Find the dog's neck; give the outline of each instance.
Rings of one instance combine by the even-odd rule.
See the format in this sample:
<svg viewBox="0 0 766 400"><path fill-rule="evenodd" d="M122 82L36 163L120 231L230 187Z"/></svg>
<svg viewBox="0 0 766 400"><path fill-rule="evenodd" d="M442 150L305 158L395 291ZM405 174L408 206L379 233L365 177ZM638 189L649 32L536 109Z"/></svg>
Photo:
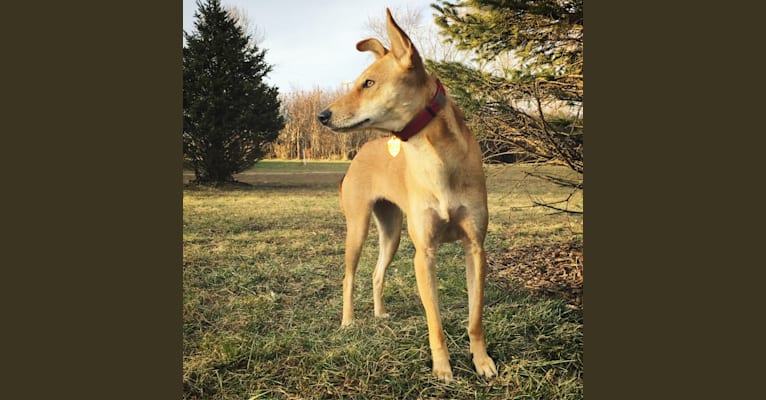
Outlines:
<svg viewBox="0 0 766 400"><path fill-rule="evenodd" d="M441 154L447 157L457 157L462 160L462 154L466 153L468 143L472 135L465 124L463 114L450 97L445 93L443 97L444 104L435 116L422 130L415 138L423 137L424 140L417 141L432 147L438 147ZM435 93L441 85L438 79L434 76L430 76L427 81L426 86L429 87L429 93Z"/></svg>
<svg viewBox="0 0 766 400"><path fill-rule="evenodd" d="M403 144L403 154L407 160L407 165L417 167L407 168L406 180L413 182L415 187L432 197L434 201L430 206L442 221L450 221L450 211L456 207L455 197L450 195L458 187L464 184L466 179L472 181L483 172L478 144L465 123L462 113L451 98L445 95L445 105L419 133ZM428 93L433 94L437 87L437 79L430 76L426 86L431 88ZM478 154L478 158L471 154Z"/></svg>
<svg viewBox="0 0 766 400"><path fill-rule="evenodd" d="M418 159L418 165L429 165L429 172L423 175L431 175L438 172L449 175L455 170L466 168L466 156L472 135L465 124L462 113L451 98L445 94L443 106L435 115L422 129L408 141L406 145L408 156ZM430 77L425 86L434 88L428 91L433 94L439 85L436 77Z"/></svg>
<svg viewBox="0 0 766 400"><path fill-rule="evenodd" d="M446 95L444 87L438 79L435 79L435 93L420 112L414 116L406 126L402 130L392 133L402 141L406 141L419 133L436 117L437 113L443 109L446 105L447 101Z"/></svg>

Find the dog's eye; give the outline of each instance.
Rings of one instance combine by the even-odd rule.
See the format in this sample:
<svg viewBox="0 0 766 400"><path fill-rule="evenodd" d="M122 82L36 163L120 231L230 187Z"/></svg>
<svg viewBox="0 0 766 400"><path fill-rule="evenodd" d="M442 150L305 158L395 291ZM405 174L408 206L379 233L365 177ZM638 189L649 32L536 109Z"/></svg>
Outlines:
<svg viewBox="0 0 766 400"><path fill-rule="evenodd" d="M368 88L374 85L375 82L371 80L367 79L369 80L365 80L362 86L364 88Z"/></svg>

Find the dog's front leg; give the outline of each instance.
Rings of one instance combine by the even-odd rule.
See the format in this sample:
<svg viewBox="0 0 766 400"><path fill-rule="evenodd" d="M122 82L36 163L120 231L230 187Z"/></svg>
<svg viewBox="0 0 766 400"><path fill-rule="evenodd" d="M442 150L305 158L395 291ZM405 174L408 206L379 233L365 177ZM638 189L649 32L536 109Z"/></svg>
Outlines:
<svg viewBox="0 0 766 400"><path fill-rule="evenodd" d="M488 378L497 375L497 369L494 362L487 353L482 318L484 302L484 284L487 266L485 252L481 243L467 238L464 242L466 257L466 268L467 288L469 303L469 319L468 332L470 343L470 351L473 355L473 360L477 373Z"/></svg>
<svg viewBox="0 0 766 400"><path fill-rule="evenodd" d="M438 288L436 283L435 264L435 255L436 251L435 246L430 246L426 248L416 248L415 260L414 264L418 289L425 311L429 334L429 343L431 351L433 364L433 372L438 378L448 382L452 380L453 375L449 360L449 356L447 348L439 311L438 294Z"/></svg>

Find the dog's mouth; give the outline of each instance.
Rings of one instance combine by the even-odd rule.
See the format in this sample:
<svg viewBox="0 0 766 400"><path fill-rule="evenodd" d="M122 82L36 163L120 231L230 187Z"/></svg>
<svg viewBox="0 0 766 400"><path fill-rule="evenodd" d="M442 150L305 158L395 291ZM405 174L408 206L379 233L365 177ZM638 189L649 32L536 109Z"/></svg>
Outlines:
<svg viewBox="0 0 766 400"><path fill-rule="evenodd" d="M345 132L359 128L369 123L370 119L368 118L356 123L349 126L341 127L334 127L333 129L337 131Z"/></svg>

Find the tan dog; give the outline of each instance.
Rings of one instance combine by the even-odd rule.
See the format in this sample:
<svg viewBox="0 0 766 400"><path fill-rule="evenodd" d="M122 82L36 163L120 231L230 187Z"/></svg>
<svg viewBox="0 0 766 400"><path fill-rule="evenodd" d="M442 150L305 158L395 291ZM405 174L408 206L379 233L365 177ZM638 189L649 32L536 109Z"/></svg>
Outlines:
<svg viewBox="0 0 766 400"><path fill-rule="evenodd" d="M362 246L367 236L371 213L378 227L380 251L373 277L374 315L387 318L382 301L384 274L399 245L404 213L408 215L408 231L416 250L414 264L419 293L426 313L434 375L448 382L453 376L440 317L435 269L436 250L439 243L462 239L465 248L469 319L468 330L475 368L480 375L491 377L497 374L495 363L487 354L482 321L484 286L487 265L484 247L488 221L487 199L481 151L475 138L465 125L462 114L453 101L447 97L440 82L426 72L418 52L387 10L387 29L391 42L390 52L377 39L366 39L356 44L358 51L371 51L377 60L356 79L353 88L317 116L323 124L338 132L369 128L392 132L396 137L378 139L365 144L352 162L340 187L341 206L347 221L345 259L346 267L343 285L343 327L353 322L353 302L354 278Z"/></svg>

